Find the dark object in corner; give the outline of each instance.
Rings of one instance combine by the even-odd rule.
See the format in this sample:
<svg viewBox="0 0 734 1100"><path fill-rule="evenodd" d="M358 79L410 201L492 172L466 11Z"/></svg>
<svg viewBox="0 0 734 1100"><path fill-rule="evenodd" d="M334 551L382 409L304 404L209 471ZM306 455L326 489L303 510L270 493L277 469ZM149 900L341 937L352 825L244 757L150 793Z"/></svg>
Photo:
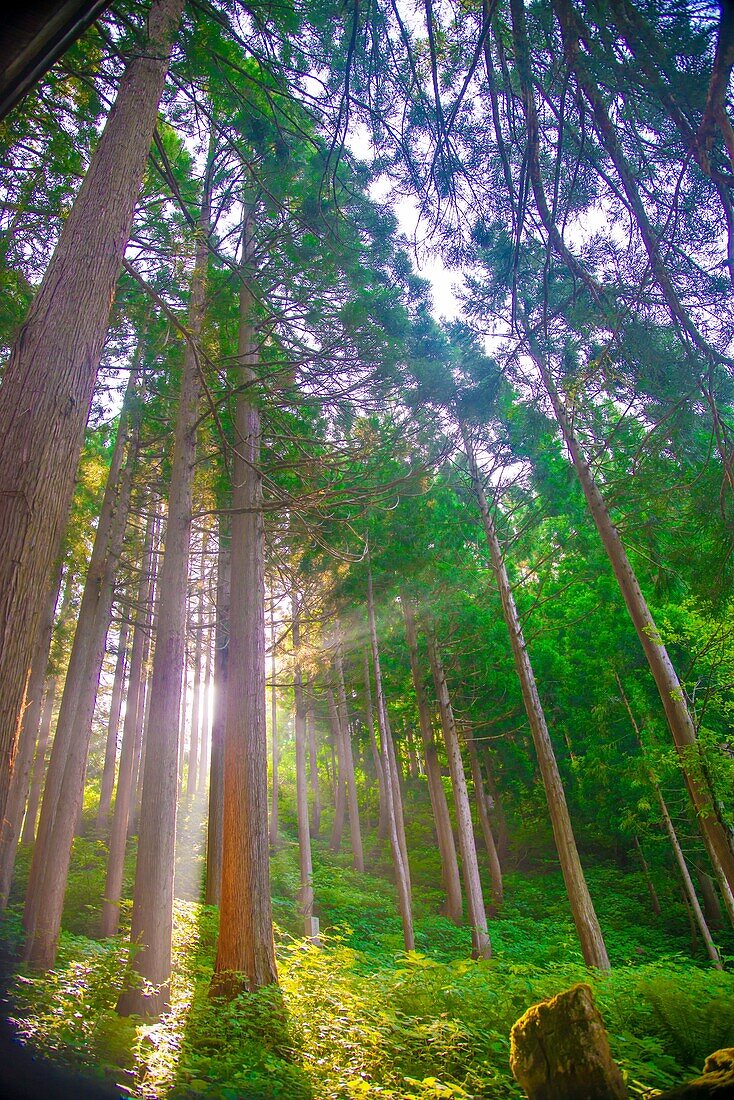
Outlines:
<svg viewBox="0 0 734 1100"><path fill-rule="evenodd" d="M14 957L11 945L0 940L0 1100L121 1100L123 1093L115 1088L53 1064L18 1042L8 1017L10 1008L7 992L13 970Z"/></svg>
<svg viewBox="0 0 734 1100"><path fill-rule="evenodd" d="M3 1019L0 1029L0 1100L120 1100L123 1094L116 1089L92 1081L78 1074L65 1070L35 1055L11 1037L9 1024Z"/></svg>
<svg viewBox="0 0 734 1100"><path fill-rule="evenodd" d="M60 3L56 0L27 0L22 4L5 4L0 19L0 121L8 113L109 4L111 0L66 0Z"/></svg>

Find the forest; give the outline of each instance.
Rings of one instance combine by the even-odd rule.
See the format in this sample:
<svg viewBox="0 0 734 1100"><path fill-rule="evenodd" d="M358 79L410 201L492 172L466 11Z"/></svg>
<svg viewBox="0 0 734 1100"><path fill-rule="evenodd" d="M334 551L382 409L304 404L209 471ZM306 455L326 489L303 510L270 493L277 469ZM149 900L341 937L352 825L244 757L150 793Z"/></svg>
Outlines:
<svg viewBox="0 0 734 1100"><path fill-rule="evenodd" d="M628 1097L653 1097L699 1075L708 1055L734 1045L734 136L729 82L734 60L734 3L719 0L114 0L0 123L0 940L3 1034L20 1067L13 1097L83 1095L181 1100L476 1100L527 1096L510 1067L510 1029L531 1006L584 982L592 992ZM30 1067L44 1065L60 1082L36 1092Z"/></svg>

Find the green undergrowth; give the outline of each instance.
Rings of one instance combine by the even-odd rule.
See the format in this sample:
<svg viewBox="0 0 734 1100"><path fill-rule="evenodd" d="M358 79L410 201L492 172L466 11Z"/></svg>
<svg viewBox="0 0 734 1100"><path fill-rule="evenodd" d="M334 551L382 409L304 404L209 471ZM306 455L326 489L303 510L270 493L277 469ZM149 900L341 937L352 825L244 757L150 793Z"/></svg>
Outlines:
<svg viewBox="0 0 734 1100"><path fill-rule="evenodd" d="M557 870L507 875L505 905L490 926L495 957L482 963L469 959L469 932L435 914L440 895L420 887L420 867L416 876L416 952L404 953L392 885L379 875L353 873L345 856L335 856L315 844L315 889L324 937L320 950L299 940L295 895L298 879L295 844L286 839L271 861L281 988L242 995L231 1003L210 1002L208 994L216 940L217 910L180 898L175 912L175 965L171 1011L154 1024L116 1017L115 1004L129 962L123 937L104 943L65 930L55 972L41 978L19 973L13 989L13 1015L20 1037L57 1060L119 1084L121 1093L141 1098L256 1100L354 1100L361 1098L520 1097L508 1066L510 1027L529 1005L580 980L590 980L610 1034L611 1045L634 1096L671 1085L699 1071L704 1058L717 1047L734 1044L734 977L690 958L685 923L648 914L637 877L608 868L593 869L589 877L615 968L607 977L588 972L582 963ZM18 936L17 909L5 919L5 940ZM94 857L80 845L73 874ZM370 857L373 870L382 857L378 851Z"/></svg>

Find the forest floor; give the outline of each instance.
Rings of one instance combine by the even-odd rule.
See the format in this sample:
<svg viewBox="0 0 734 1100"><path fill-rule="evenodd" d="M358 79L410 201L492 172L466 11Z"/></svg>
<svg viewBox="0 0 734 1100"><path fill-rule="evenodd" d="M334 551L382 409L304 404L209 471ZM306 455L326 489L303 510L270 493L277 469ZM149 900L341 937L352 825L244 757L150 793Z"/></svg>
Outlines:
<svg viewBox="0 0 734 1100"><path fill-rule="evenodd" d="M202 872L199 814L181 820L184 860L178 861L175 921L175 962L171 1011L154 1024L118 1018L113 1007L127 971L128 946L123 936L103 942L93 939L104 878L104 845L91 839L77 838L57 968L43 978L21 971L11 986L11 1016L19 1038L56 1061L119 1086L120 1094L142 1098L250 1100L327 1100L521 1097L508 1065L510 1027L530 1005L581 980L589 981L608 1028L612 1050L635 1098L698 1074L708 1053L734 1043L734 972L714 972L701 952L693 957L687 917L672 888L660 918L652 914L642 876L607 865L590 866L588 876L614 969L607 976L586 970L582 962L558 869L551 864L506 875L506 902L489 923L494 954L490 961L470 960L470 933L438 915L441 897L435 847L427 843L412 848L417 951L405 954L385 850L372 844L368 874L350 870L347 845L335 856L323 842L314 842L314 884L323 937L320 950L299 939L297 846L288 820L271 867L280 985L224 1004L207 999L216 939L217 911L191 900ZM6 945L20 936L20 888L1 928ZM734 966L734 940L718 932L721 947Z"/></svg>

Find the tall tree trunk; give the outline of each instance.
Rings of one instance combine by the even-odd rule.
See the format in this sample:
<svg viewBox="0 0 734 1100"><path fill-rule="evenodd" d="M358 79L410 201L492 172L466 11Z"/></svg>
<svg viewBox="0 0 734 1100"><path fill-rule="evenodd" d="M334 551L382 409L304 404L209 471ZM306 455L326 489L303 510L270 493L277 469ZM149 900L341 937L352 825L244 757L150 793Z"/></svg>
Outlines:
<svg viewBox="0 0 734 1100"><path fill-rule="evenodd" d="M189 682L188 673L189 663L190 603L187 599L186 622L186 638L184 644L184 659L182 673L181 698L178 739L177 776L178 796L181 797L183 793L183 778L187 739L186 735L188 724L188 690Z"/></svg>
<svg viewBox="0 0 734 1100"><path fill-rule="evenodd" d="M335 812L330 841L330 850L337 853L340 849L346 813L346 781L342 740L342 731L335 699L331 684L326 685L327 704L329 716L334 765Z"/></svg>
<svg viewBox="0 0 734 1100"><path fill-rule="evenodd" d="M262 506L261 433L259 405L252 387L256 379L257 348L252 317L254 302L249 282L252 258L251 211L247 211L243 229L243 269L240 296L240 321L238 347L240 386L236 399L233 461L230 641L225 753L224 811L220 929L211 993L231 998L244 988L253 989L277 982L270 893L268 834L267 749L265 710L264 522Z"/></svg>
<svg viewBox="0 0 734 1100"><path fill-rule="evenodd" d="M70 746L77 730L76 715L83 686L90 664L90 641L95 633L95 627L108 559L113 521L117 513L116 502L126 443L126 412L123 408L112 458L75 630L43 793L36 842L30 869L23 922L27 933L32 934L35 924L39 886L44 873L49 841Z"/></svg>
<svg viewBox="0 0 734 1100"><path fill-rule="evenodd" d="M98 835L106 835L108 831L110 809L115 778L115 770L117 758L117 745L127 660L127 641L129 628L127 618L130 609L122 605L122 617L117 644L117 658L112 690L105 755L101 783L99 804L95 829Z"/></svg>
<svg viewBox="0 0 734 1100"><path fill-rule="evenodd" d="M146 163L168 66L171 44L181 17L184 0L154 0L148 17L148 39L127 65L117 96L55 250L4 371L0 403L0 813L4 814L23 703L48 578L68 517L79 454L110 311Z"/></svg>
<svg viewBox="0 0 734 1100"><path fill-rule="evenodd" d="M437 696L453 789L463 874L469 922L471 927L473 952L474 957L487 958L491 956L491 945L487 927L487 920L478 864L469 800L459 741L442 661L432 632L428 631L427 636L429 659Z"/></svg>
<svg viewBox="0 0 734 1100"><path fill-rule="evenodd" d="M652 781L663 821L683 882L685 896L692 912L696 923L704 941L707 953L716 969L723 970L723 965L709 929L696 894L694 885L689 872L685 858L663 796L659 786L651 775Z"/></svg>
<svg viewBox="0 0 734 1100"><path fill-rule="evenodd" d="M142 682L142 703L139 704L136 727L132 786L134 794L128 826L128 839L138 834L138 829L142 796L144 753L145 738L149 719L151 700L151 654L158 627L158 614L157 588L152 611L152 623L150 631L145 634ZM156 575L155 561L153 567L154 579Z"/></svg>
<svg viewBox="0 0 734 1100"><path fill-rule="evenodd" d="M206 793L210 764L211 740L211 708L214 658L213 657L214 629L211 625L206 632L206 665L205 669L200 761L197 787L202 794Z"/></svg>
<svg viewBox="0 0 734 1100"><path fill-rule="evenodd" d="M56 694L58 678L54 675L48 677L46 683L45 696L34 765L25 817L21 837L21 846L28 847L34 843L36 830L36 824L46 766L46 752L50 735L53 713L53 707Z"/></svg>
<svg viewBox="0 0 734 1100"><path fill-rule="evenodd" d="M558 854L575 925L586 964L606 971L610 966L601 930L586 883L576 845L561 779L515 603L496 531L468 435L464 426L460 425L475 494L478 502L514 659L543 781Z"/></svg>
<svg viewBox="0 0 734 1100"><path fill-rule="evenodd" d="M447 916L456 923L460 923L463 915L461 886L454 837L433 734L427 697L419 663L415 614L410 597L404 592L401 599L412 678L416 697L429 791L442 867L442 879L446 895L445 908Z"/></svg>
<svg viewBox="0 0 734 1100"><path fill-rule="evenodd" d="M197 588L197 605L194 646L194 675L192 699L191 733L188 760L188 769L186 795L189 800L196 796L199 771L199 755L202 745L202 708L201 704L202 684L203 626L203 579L207 546L207 535L202 533L200 557L200 573Z"/></svg>
<svg viewBox="0 0 734 1100"><path fill-rule="evenodd" d="M383 690L383 723L380 727L382 746L388 757L390 768L389 772L399 841L405 865L409 869L409 863L404 820L403 793L400 781L400 771L385 698Z"/></svg>
<svg viewBox="0 0 734 1100"><path fill-rule="evenodd" d="M364 656L365 722L368 732L373 760L378 786L379 807L378 830L378 836L381 840L388 836L389 827L386 786L380 751L375 734L371 686L371 679L369 657L369 651L365 649Z"/></svg>
<svg viewBox="0 0 734 1100"><path fill-rule="evenodd" d="M313 914L314 898L312 878L312 862L308 807L308 780L306 772L306 751L305 706L300 651L300 611L298 595L294 592L292 596L293 616L294 680L297 810L300 879L299 907L304 923L304 937L317 940Z"/></svg>
<svg viewBox="0 0 734 1100"><path fill-rule="evenodd" d="M353 867L360 872L364 872L364 860L352 745L344 677L340 624L337 624L337 634L335 660L336 681L339 705L338 710L341 729L341 739L346 786L347 803L350 827L350 839L353 856Z"/></svg>
<svg viewBox="0 0 734 1100"><path fill-rule="evenodd" d="M321 808L318 769L318 762L315 721L312 698L309 692L306 714L306 725L309 750L309 774L312 797L311 808L311 835L315 837L319 835L320 830Z"/></svg>
<svg viewBox="0 0 734 1100"><path fill-rule="evenodd" d="M466 731L465 740L468 750L478 814L481 828L489 863L492 886L493 904L498 907L502 904L504 892L501 866L491 824L487 797L483 782L479 758L475 741L470 731Z"/></svg>
<svg viewBox="0 0 734 1100"><path fill-rule="evenodd" d="M274 848L278 845L279 807L279 750L277 720L276 664L275 641L276 643L274 608L274 598L271 592L270 620L271 632L271 689L270 693L271 715L272 771L272 795L270 825L270 845Z"/></svg>
<svg viewBox="0 0 734 1100"><path fill-rule="evenodd" d="M580 446L553 378L527 322L524 326L532 359L541 375L584 493L591 514L608 557L657 687L680 762L686 784L707 849L714 854L730 888L734 890L734 854L729 835L719 816L717 805L699 749L695 726L686 701L685 694L644 597L617 530L611 520L607 507Z"/></svg>
<svg viewBox="0 0 734 1100"><path fill-rule="evenodd" d="M28 791L31 768L42 716L43 690L49 663L49 653L53 632L55 612L61 583L63 564L59 562L47 594L47 605L41 625L29 681L18 752L11 780L5 815L0 832L0 908L6 908L15 864L16 853Z"/></svg>
<svg viewBox="0 0 734 1100"><path fill-rule="evenodd" d="M223 829L224 745L226 718L229 647L230 585L230 542L228 517L220 514L217 577L214 684L214 706L212 723L209 801L207 832L207 852L205 898L207 904L218 905L220 901L221 885Z"/></svg>
<svg viewBox="0 0 734 1100"><path fill-rule="evenodd" d="M139 834L130 941L139 945L131 965L145 983L122 990L116 1010L122 1015L158 1016L169 1004L174 863L178 782L178 741L186 626L186 601L197 424L200 390L197 353L206 303L212 153L209 149L188 315L189 337L183 359L180 396L174 438L165 544L158 582L157 631L149 693L150 703L145 740Z"/></svg>
<svg viewBox="0 0 734 1100"><path fill-rule="evenodd" d="M119 905L122 889L126 843L132 797L137 729L142 725L144 701L144 665L147 637L151 627L150 616L154 583L152 561L156 519L156 512L152 508L148 518L136 606L126 710L124 721L117 786L110 836L101 924L101 937L108 937L117 934L119 923Z"/></svg>
<svg viewBox="0 0 734 1100"><path fill-rule="evenodd" d="M728 917L729 922L734 928L734 895L724 874L715 852L709 848L709 855L711 862L720 890L725 909Z"/></svg>
<svg viewBox="0 0 734 1100"><path fill-rule="evenodd" d="M381 743L381 761L385 784L388 831L395 870L398 902L402 925L405 950L412 951L415 947L413 925L410 874L403 828L401 837L402 815L402 805L397 777L393 773L394 766L388 748L391 735L382 684L371 569L368 558L367 589L369 629L375 679L375 692Z"/></svg>
<svg viewBox="0 0 734 1100"><path fill-rule="evenodd" d="M700 930L709 957L717 969L724 969L699 903L687 865L660 786L651 767L645 762L649 780L657 799L663 821L683 883L684 896L691 920ZM618 673L615 670L615 678L626 710L637 739L644 761L645 751L641 730L635 717Z"/></svg>
<svg viewBox="0 0 734 1100"><path fill-rule="evenodd" d="M58 763L61 774L55 806L48 808L53 815L44 834L44 843L34 849L34 863L39 858L39 872L25 912L27 937L23 956L33 969L46 970L54 965L61 924L64 896L74 834L82 811L86 767L95 704L111 616L115 576L122 548L128 513L133 473L137 464L138 432L137 426L133 431L125 467L121 476L109 527L109 539L102 570L95 576L94 607L85 647L85 658L77 688L72 728L66 741L66 758ZM61 724L60 719L53 748L56 752ZM84 591L91 581L88 575ZM42 813L46 808L46 791ZM124 437L124 429L121 425L120 434Z"/></svg>

